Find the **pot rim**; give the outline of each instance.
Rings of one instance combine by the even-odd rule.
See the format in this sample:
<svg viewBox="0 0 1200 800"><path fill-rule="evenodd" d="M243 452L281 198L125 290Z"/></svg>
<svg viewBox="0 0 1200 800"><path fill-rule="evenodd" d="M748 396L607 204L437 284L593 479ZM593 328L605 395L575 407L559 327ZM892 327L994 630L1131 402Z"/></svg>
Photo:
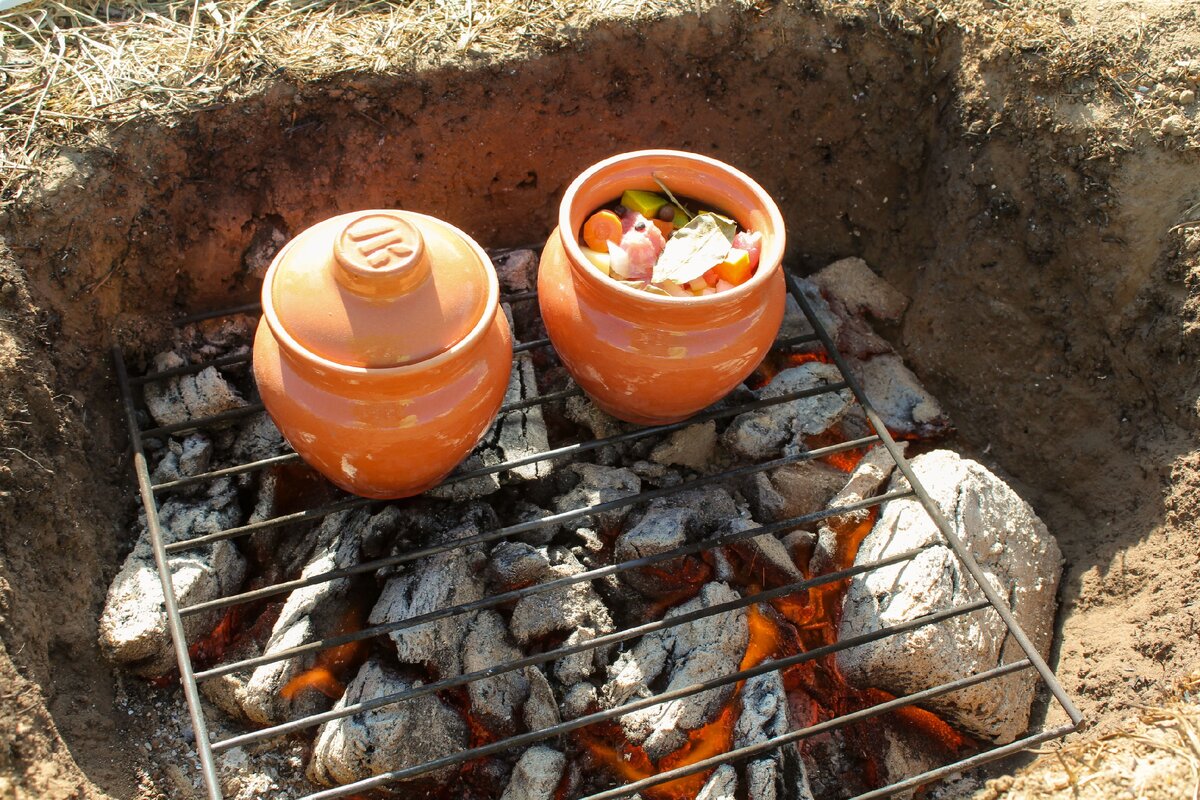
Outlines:
<svg viewBox="0 0 1200 800"><path fill-rule="evenodd" d="M720 160L697 153L667 149L647 149L617 154L594 164L579 175L568 187L559 206L558 233L572 269L584 273L609 289L634 301L655 305L680 307L717 305L744 298L760 289L775 272L782 269L782 259L786 241L785 225L781 211L765 189L747 174ZM709 295L682 297L668 296L629 287L584 267L586 259L571 224L571 209L580 190L596 175L614 166L637 159L659 159L668 157L698 163L719 171L748 188L756 198L777 231L764 246L760 256L760 264L771 263L771 268L757 270L748 281L731 289Z"/></svg>
<svg viewBox="0 0 1200 800"><path fill-rule="evenodd" d="M449 363L474 347L489 331L499 309L499 286L497 274L489 256L475 240L455 225L432 216L413 211L393 209L365 209L338 215L317 223L305 230L340 219L374 213L398 213L445 226L464 239L486 267L488 285L485 310L480 319L460 341L438 354L420 361L391 367L362 367L343 364L318 355L302 345L285 329L274 308L271 293L277 268L303 233L292 239L276 256L265 275L261 292L263 315L274 337L283 351L318 368L356 378L384 378L416 374Z"/></svg>

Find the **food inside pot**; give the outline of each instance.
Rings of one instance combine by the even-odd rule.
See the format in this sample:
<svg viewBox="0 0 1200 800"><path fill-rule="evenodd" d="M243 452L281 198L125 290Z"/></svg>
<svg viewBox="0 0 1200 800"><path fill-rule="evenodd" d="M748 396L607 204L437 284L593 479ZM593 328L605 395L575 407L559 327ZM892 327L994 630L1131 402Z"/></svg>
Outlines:
<svg viewBox="0 0 1200 800"><path fill-rule="evenodd" d="M581 230L580 245L589 263L602 274L616 281L649 292L676 297L704 296L726 291L748 281L757 270L762 246L762 233L742 229L734 219L720 211L705 209L694 200L678 198L660 181L661 193L641 190L627 190L618 198L589 215Z"/></svg>

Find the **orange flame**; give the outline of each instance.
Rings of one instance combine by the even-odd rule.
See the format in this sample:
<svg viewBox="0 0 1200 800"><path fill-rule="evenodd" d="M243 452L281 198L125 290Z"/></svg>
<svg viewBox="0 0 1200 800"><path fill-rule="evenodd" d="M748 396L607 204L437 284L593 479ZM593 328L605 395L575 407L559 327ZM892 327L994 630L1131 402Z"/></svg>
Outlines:
<svg viewBox="0 0 1200 800"><path fill-rule="evenodd" d="M369 640L357 640L322 650L317 655L313 667L293 677L279 692L286 700L292 700L301 693L310 690L316 690L334 700L341 698L345 691L344 679L365 662L369 649ZM346 611L332 635L341 635L361 630L365 617L365 609L357 606Z"/></svg>

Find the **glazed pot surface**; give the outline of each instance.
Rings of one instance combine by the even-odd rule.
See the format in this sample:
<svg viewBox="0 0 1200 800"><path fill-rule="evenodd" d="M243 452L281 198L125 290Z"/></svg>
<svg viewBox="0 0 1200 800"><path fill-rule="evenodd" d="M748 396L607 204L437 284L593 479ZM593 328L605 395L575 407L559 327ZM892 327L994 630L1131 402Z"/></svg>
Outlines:
<svg viewBox="0 0 1200 800"><path fill-rule="evenodd" d="M617 418L640 424L666 424L686 419L725 396L750 375L767 354L782 323L786 294L781 265L784 242L783 218L766 192L747 176L713 159L676 151L641 151L606 159L582 174L568 189L560 206L559 225L546 244L539 269L539 302L549 338L572 377L600 408ZM656 295L618 283L589 266L576 238L585 218L602 206L610 205L625 189L658 190L651 173L656 173L677 194L731 214L743 228L764 234L759 269L746 283L715 295L683 298Z"/></svg>
<svg viewBox="0 0 1200 800"><path fill-rule="evenodd" d="M284 247L269 269L262 289L264 314L255 338L253 369L265 407L289 443L303 459L339 487L362 496L381 499L407 497L434 487L467 456L494 420L506 392L512 364L511 331L498 306L499 286L492 264L478 244L450 224L413 212L377 210L341 215L308 228Z"/></svg>

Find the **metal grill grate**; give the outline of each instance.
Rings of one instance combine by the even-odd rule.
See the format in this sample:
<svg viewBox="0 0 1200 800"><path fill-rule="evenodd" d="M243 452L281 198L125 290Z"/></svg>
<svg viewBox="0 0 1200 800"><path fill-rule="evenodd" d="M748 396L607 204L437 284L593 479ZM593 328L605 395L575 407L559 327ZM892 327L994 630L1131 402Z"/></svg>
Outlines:
<svg viewBox="0 0 1200 800"><path fill-rule="evenodd" d="M575 443L497 465L454 473L445 483L467 480L541 461L568 461L599 447L675 431L701 421L730 417L755 409L849 387L876 434L790 456L707 475L674 486L572 510L446 542L181 608L171 583L168 556L220 540L240 538L268 528L320 519L338 511L381 504L377 501L353 498L168 544L164 543L157 497L183 487L299 461L292 453L153 485L143 446L144 438L204 427L262 411L262 405L253 405L204 419L145 429L139 427L133 387L176 376L249 362L249 355L236 355L134 377L129 376L120 349L113 351L130 432L136 475L158 570L164 589L166 611L209 799L222 799L213 756L232 748L316 727L322 723L578 653L612 645L708 616L739 609L910 560L934 545L914 549L880 560L749 595L733 601L607 634L580 644L559 647L504 664L216 741L210 738L197 686L203 681L463 613L500 606L523 597L652 565L769 533L779 533L855 509L870 508L900 497L915 496L986 598L814 650L763 662L755 667L463 751L430 762L307 795L312 800L346 797L448 766L552 738L641 709L817 659L835 652L992 607L1026 656L978 674L884 702L761 742L589 796L586 800L624 797L663 782L755 756L859 721L1019 671L1034 669L1071 721L859 796L856 800L885 797L1010 754L1077 729L1082 718L967 549L921 485L792 277L787 285L815 333L778 340L777 348L820 342L840 372L843 381L818 388L706 411L682 423L636 429L606 438ZM442 552L505 539L546 526L644 502L702 486L725 483L791 463L818 458L876 443L883 445L912 489L895 491L856 503L693 542L669 551L506 592L396 622L374 626L269 654L195 671L184 634L184 617L282 595L300 588L396 566ZM575 387L504 405L501 414L582 394ZM180 324L231 314L259 311L256 305L182 318ZM516 344L517 353L549 346L547 339ZM535 291L501 298L510 303L534 301Z"/></svg>

